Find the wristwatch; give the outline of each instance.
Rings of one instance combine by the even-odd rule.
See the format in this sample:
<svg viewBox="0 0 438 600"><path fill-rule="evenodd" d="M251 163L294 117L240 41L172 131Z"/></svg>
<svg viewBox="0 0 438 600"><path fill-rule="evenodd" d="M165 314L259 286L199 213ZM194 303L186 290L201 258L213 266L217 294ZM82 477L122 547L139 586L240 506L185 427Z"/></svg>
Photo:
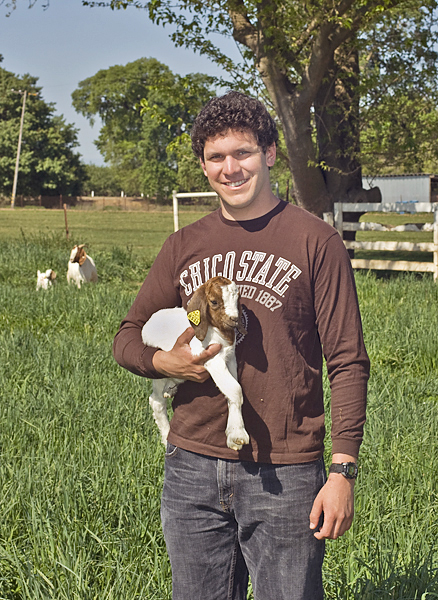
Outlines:
<svg viewBox="0 0 438 600"><path fill-rule="evenodd" d="M329 473L339 473L348 479L356 479L358 474L358 467L356 463L352 462L345 462L340 464L332 463L329 469Z"/></svg>

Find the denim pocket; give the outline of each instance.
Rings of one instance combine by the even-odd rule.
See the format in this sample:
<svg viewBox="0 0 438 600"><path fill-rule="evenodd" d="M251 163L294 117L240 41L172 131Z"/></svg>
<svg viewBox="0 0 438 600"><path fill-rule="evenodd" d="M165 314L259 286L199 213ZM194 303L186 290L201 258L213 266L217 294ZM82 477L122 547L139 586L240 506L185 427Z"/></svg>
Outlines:
<svg viewBox="0 0 438 600"><path fill-rule="evenodd" d="M167 442L167 445L165 454L165 458L171 458L177 455L179 448Z"/></svg>

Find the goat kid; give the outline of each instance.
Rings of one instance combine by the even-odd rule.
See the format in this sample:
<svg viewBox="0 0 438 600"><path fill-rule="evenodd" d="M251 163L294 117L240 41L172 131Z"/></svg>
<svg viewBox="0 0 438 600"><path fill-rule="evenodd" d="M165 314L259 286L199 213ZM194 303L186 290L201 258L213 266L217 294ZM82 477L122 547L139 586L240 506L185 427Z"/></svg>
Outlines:
<svg viewBox="0 0 438 600"><path fill-rule="evenodd" d="M70 256L67 273L67 281L68 283L72 282L76 284L80 290L82 283L92 282L96 283L98 279L97 272L93 259L88 255L86 253L84 249L85 244L78 245L80 246L75 245L72 250Z"/></svg>
<svg viewBox="0 0 438 600"><path fill-rule="evenodd" d="M142 340L147 345L170 351L181 334L191 325L195 330L195 336L190 343L191 352L195 356L201 354L203 350L213 343L219 343L222 347L219 353L207 361L204 366L219 389L227 399L228 407L228 417L226 430L227 446L234 450L240 450L244 444L249 444L249 436L245 429L241 409L243 401L242 389L237 379L237 364L235 354L235 328L244 335L247 333L241 322L241 312L238 288L235 283L225 277L213 277L195 291L186 310L179 307L159 310L151 316L142 329ZM167 412L167 399L174 396L180 383L185 380L175 378L153 379L153 390L149 400L155 421L160 431L163 442L165 445L170 427Z"/></svg>
<svg viewBox="0 0 438 600"><path fill-rule="evenodd" d="M49 269L44 272L37 271L37 279L36 290L43 289L47 290L52 284L56 277L56 273L51 269Z"/></svg>

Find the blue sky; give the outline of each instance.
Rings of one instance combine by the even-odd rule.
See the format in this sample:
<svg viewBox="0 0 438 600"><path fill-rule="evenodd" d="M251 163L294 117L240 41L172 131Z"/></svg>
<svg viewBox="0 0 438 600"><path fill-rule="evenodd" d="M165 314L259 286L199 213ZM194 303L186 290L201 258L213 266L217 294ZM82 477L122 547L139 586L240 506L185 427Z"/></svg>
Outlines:
<svg viewBox="0 0 438 600"><path fill-rule="evenodd" d="M42 88L42 96L46 101L56 103L56 114L63 114L68 123L73 123L79 130L78 138L80 143L78 150L86 163L103 164L102 158L92 142L99 134L99 121L92 128L86 119L76 113L71 104L71 94L82 80L93 75L98 71L117 64L123 65L143 57L153 57L169 66L172 71L181 75L193 72L201 72L213 75L219 74L219 69L207 59L185 49L175 48L169 37L170 30L152 24L147 17L146 11L140 11L133 8L120 11L112 11L108 8L91 8L82 6L81 0L50 0L50 8L43 9L44 0L39 0L33 8L29 9L27 0L17 0L17 9L7 18L8 9L0 3L0 53L4 58L2 67L18 75L28 73L40 79L38 83ZM234 42L223 39L220 46L233 57L238 55Z"/></svg>

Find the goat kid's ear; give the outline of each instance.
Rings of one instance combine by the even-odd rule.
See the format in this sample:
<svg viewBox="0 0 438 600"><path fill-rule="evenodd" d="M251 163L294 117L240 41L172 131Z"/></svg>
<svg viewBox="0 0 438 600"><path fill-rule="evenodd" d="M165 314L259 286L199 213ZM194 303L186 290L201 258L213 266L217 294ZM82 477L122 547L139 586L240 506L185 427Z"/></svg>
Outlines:
<svg viewBox="0 0 438 600"><path fill-rule="evenodd" d="M196 337L202 342L205 338L208 330L207 307L207 300L205 294L205 289L202 285L194 294L191 299L187 308L187 316L193 328L194 328Z"/></svg>

